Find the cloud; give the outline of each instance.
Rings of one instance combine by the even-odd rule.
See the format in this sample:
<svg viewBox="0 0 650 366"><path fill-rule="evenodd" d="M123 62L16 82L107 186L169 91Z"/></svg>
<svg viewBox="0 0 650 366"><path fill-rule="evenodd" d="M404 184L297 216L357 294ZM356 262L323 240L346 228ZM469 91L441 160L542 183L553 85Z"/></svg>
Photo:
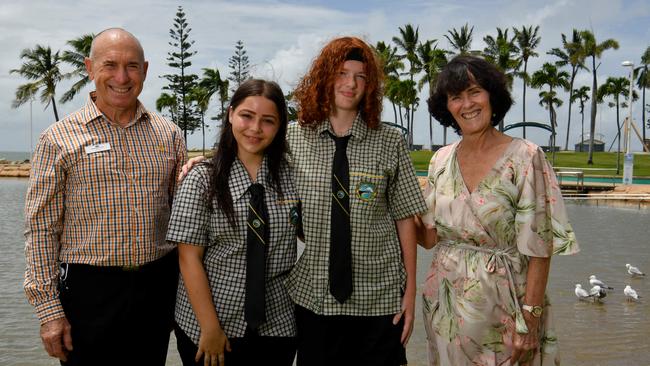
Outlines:
<svg viewBox="0 0 650 366"><path fill-rule="evenodd" d="M570 34L572 29L594 29L597 39L616 38L622 46L618 51L605 51L599 70L599 83L609 76L626 76L626 71L619 65L623 59L638 60L650 36L650 3L642 0L593 0L509 1L503 0L481 1L430 1L426 0L384 1L313 0L308 2L288 1L221 1L195 0L182 3L192 30L190 36L195 42L192 72L200 74L203 67L218 67L224 77L228 74L227 62L238 39L243 41L254 66L254 75L277 80L286 91L294 87L324 43L333 37L348 34L360 36L373 44L379 41L391 42L392 37L398 35L398 27L408 23L419 26L421 39L437 39L439 47L448 48L444 35L450 28L458 28L467 23L475 28L474 49L483 49L483 36L496 33L496 28L540 24L541 44L537 51L540 56L530 60L529 70L533 71L545 62L554 61L545 51L560 46L561 33ZM27 2L5 2L0 8L0 98L0 150L27 150L29 146L29 105L16 109L10 109L16 87L25 81L8 72L20 65L19 54L22 49L44 43L55 49L65 49L67 40L112 26L121 26L133 32L141 41L151 65L141 100L151 109L165 82L160 76L171 71L166 65L169 35L178 2L167 0L128 1L124 0L92 0L87 2L34 0ZM420 106L416 113L415 141L421 144L428 141L426 102L428 91L425 87L420 94ZM611 141L615 133L615 112L605 105L599 106L598 123L600 131ZM36 103L32 106L35 135L46 128L54 120L51 108L43 112L43 105ZM547 111L537 104L537 90L528 90L527 115L532 120L546 121ZM521 81L516 80L512 90L517 102L505 121L521 119ZM558 141L564 141L568 94L560 93L566 104L558 110L559 130ZM85 102L85 96L81 96L69 103L58 106L61 115L72 112ZM576 87L591 84L591 75L581 71L576 80ZM547 132L532 133L533 140L540 144L547 144ZM392 107L386 102L383 119L393 121ZM442 143L442 128L436 124L434 128L435 142ZM189 138L189 146L200 146L200 133ZM579 122L572 123L572 142L578 138ZM71 84L64 81L57 90L60 97ZM214 140L215 129L211 123L209 146ZM572 121L579 121L579 114L574 107Z"/></svg>

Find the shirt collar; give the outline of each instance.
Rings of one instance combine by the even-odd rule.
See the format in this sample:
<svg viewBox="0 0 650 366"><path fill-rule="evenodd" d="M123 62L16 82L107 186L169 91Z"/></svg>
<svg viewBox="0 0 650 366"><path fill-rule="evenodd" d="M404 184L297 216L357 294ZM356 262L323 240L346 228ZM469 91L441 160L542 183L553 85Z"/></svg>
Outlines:
<svg viewBox="0 0 650 366"><path fill-rule="evenodd" d="M96 91L90 92L85 105L83 108L84 112L85 117L84 125L100 117L103 117L110 121L99 109L95 103L96 97ZM137 122L148 118L148 112L141 102L138 99L137 103L137 107L135 117L133 121L126 126L129 127Z"/></svg>
<svg viewBox="0 0 650 366"><path fill-rule="evenodd" d="M351 135L353 140L362 141L366 137L368 130L368 126L363 120L360 113L358 113L354 120L351 128L346 135ZM332 135L336 136L330 123L329 118L322 123L317 126L316 131L320 137L327 137L327 133L331 133Z"/></svg>
<svg viewBox="0 0 650 366"><path fill-rule="evenodd" d="M230 172L229 183L230 194L233 202L241 198L247 191L250 186L254 183L262 184L267 191L268 187L268 167L267 156L264 155L262 163L257 172L257 178L256 182L252 181L242 162L237 157L233 162Z"/></svg>

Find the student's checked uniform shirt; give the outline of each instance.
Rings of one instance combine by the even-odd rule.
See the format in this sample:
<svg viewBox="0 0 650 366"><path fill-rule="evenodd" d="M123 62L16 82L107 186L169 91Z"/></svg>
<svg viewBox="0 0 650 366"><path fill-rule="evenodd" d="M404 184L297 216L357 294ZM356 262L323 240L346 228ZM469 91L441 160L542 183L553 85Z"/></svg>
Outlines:
<svg viewBox="0 0 650 366"><path fill-rule="evenodd" d="M220 323L227 337L243 337L245 333L244 306L246 287L247 226L248 204L251 196L249 188L254 183L240 161L236 158L231 168L228 184L232 198L237 227L231 227L224 212L218 208L217 200L213 198L213 212L208 208L207 195L210 170L207 164L202 164L191 170L180 186L173 207L167 237L169 241L206 247L203 262L210 286L213 300ZM266 320L258 329L260 336L295 336L294 306L284 286L284 282L296 259L297 244L296 235L299 202L286 163L282 164L280 179L283 196L279 196L268 181L268 167L265 158L257 174L257 183L264 185L264 198L268 214L269 237L266 260ZM179 285L175 315L176 321L187 335L198 345L200 335L200 327L190 303L182 277Z"/></svg>
<svg viewBox="0 0 650 366"><path fill-rule="evenodd" d="M321 315L377 316L399 313L401 306L401 300L406 278L395 222L426 211L425 203L403 138L397 129L381 125L376 129L369 128L358 115L350 131L351 137L346 148L349 165L349 183L353 291L349 299L341 305L330 293L328 272L330 240L331 224L331 186L333 158L335 150L335 143L328 133L334 133L328 120L313 128L293 124L288 127L288 138L295 185L302 202L303 226L305 237L305 249L292 272L287 283L292 299L299 305Z"/></svg>

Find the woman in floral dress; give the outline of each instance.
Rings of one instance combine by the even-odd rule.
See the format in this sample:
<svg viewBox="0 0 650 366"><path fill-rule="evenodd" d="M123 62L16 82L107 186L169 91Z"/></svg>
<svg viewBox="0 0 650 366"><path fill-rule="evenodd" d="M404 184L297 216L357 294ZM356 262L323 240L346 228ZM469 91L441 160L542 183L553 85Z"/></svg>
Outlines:
<svg viewBox="0 0 650 366"><path fill-rule="evenodd" d="M493 127L502 120L512 103L504 75L489 63L477 57L460 56L453 59L440 74L437 85L429 100L429 111L444 126L452 126L463 139L437 151L431 159L425 196L429 211L418 222L419 241L426 248L436 247L431 269L424 286L424 320L429 346L430 365L559 365L557 338L552 325L551 305L545 294L551 254L575 254L579 249L567 217L559 187L552 168L539 147L528 141L507 136Z"/></svg>

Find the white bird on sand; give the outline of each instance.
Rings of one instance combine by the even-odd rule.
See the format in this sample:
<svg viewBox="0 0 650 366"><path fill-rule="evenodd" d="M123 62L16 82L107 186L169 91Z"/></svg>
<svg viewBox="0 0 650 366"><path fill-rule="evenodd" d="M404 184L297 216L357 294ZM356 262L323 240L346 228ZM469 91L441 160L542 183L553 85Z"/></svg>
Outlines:
<svg viewBox="0 0 650 366"><path fill-rule="evenodd" d="M645 273L641 272L638 268L633 266L630 264L626 264L628 274L632 275L633 276L645 276Z"/></svg>
<svg viewBox="0 0 650 366"><path fill-rule="evenodd" d="M599 286L598 285L594 285L596 286L592 287L589 293L594 299L594 301L597 300L599 300L607 296L607 295L606 291Z"/></svg>
<svg viewBox="0 0 650 366"><path fill-rule="evenodd" d="M598 286L602 289L604 290L607 289L613 290L615 288L606 285L605 283L597 279L595 275L591 275L589 278L589 283L593 286Z"/></svg>
<svg viewBox="0 0 650 366"><path fill-rule="evenodd" d="M586 290L582 288L581 284L576 284L575 287L575 295L581 300L586 299L593 296L586 291Z"/></svg>
<svg viewBox="0 0 650 366"><path fill-rule="evenodd" d="M628 301L631 299L637 300L642 296L639 296L635 290L630 287L632 286L627 285L624 290L624 293Z"/></svg>

